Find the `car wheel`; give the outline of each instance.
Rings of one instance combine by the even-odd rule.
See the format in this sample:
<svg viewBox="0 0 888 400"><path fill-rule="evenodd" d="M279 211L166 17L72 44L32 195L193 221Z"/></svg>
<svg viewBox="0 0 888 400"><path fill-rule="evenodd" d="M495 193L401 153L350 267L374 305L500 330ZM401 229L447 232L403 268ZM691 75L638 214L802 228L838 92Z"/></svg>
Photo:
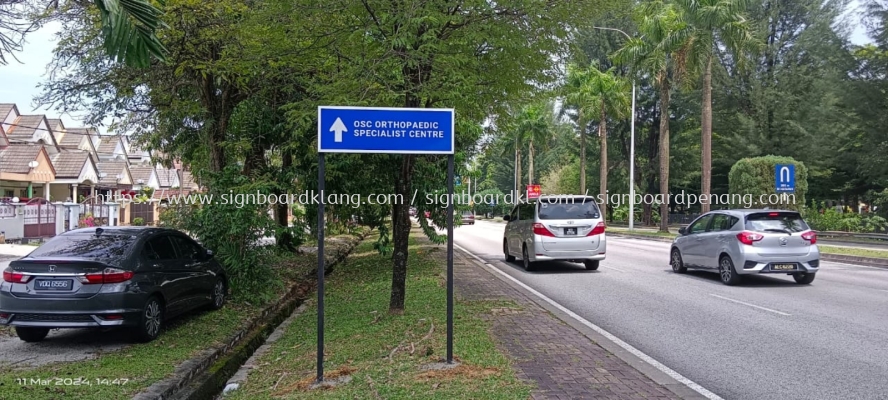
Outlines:
<svg viewBox="0 0 888 400"><path fill-rule="evenodd" d="M797 274L793 274L793 277L797 284L809 284L813 282L815 278L816 273L795 273Z"/></svg>
<svg viewBox="0 0 888 400"><path fill-rule="evenodd" d="M738 274L737 274L732 261L729 256L723 256L719 262L719 271L722 282L726 285L731 286L735 285L740 282L740 278Z"/></svg>
<svg viewBox="0 0 888 400"><path fill-rule="evenodd" d="M528 253L526 245L522 245L522 260L524 268L527 271L533 271L534 267L534 263L531 262Z"/></svg>
<svg viewBox="0 0 888 400"><path fill-rule="evenodd" d="M673 248L671 252L670 263L674 272L679 273L685 273L688 269L683 265L683 261L679 249Z"/></svg>
<svg viewBox="0 0 888 400"><path fill-rule="evenodd" d="M143 308L138 325L133 328L133 333L137 341L144 343L150 342L157 338L159 335L164 323L164 307L160 300L155 295L148 300Z"/></svg>
<svg viewBox="0 0 888 400"><path fill-rule="evenodd" d="M216 282L213 288L211 310L217 310L223 308L226 299L227 289L224 280L220 278Z"/></svg>
<svg viewBox="0 0 888 400"><path fill-rule="evenodd" d="M508 262L513 262L515 261L515 257L509 254L508 244L507 240L503 240L503 248L505 259Z"/></svg>
<svg viewBox="0 0 888 400"><path fill-rule="evenodd" d="M49 328L29 327L15 327L15 330L18 337L23 341L31 343L38 342L42 341L47 336L49 332Z"/></svg>
<svg viewBox="0 0 888 400"><path fill-rule="evenodd" d="M584 265L587 270L597 270L599 267L600 261L598 260L584 260Z"/></svg>

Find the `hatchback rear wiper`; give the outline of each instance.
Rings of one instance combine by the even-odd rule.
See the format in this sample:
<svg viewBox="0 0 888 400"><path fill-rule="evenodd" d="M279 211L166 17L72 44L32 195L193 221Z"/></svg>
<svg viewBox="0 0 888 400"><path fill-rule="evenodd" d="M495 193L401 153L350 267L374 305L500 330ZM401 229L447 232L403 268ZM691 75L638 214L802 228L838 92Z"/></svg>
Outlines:
<svg viewBox="0 0 888 400"><path fill-rule="evenodd" d="M781 232L786 233L790 235L792 235L792 231L791 231L787 229L782 229L771 228L767 229L764 229L764 231L769 232Z"/></svg>

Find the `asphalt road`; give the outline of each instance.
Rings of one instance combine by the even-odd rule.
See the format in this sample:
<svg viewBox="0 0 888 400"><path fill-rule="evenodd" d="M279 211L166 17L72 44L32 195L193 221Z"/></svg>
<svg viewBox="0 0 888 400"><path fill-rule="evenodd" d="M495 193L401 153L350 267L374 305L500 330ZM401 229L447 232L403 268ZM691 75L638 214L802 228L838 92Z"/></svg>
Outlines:
<svg viewBox="0 0 888 400"><path fill-rule="evenodd" d="M502 234L505 224L479 221L455 229L455 243L602 328L724 399L886 399L888 390L888 270L824 262L816 280L809 286L797 285L790 276L748 278L740 287L723 286L715 273L695 272L675 275L668 264L669 244L635 239L608 237L607 258L597 271L585 271L580 264L556 262L542 264L537 272L525 272L518 261L505 264L502 253Z"/></svg>

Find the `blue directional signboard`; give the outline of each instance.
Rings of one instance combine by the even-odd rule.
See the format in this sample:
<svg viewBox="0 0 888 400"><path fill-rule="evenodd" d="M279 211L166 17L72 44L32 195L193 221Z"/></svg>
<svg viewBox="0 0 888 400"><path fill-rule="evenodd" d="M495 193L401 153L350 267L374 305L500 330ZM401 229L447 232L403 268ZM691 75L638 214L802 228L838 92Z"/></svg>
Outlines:
<svg viewBox="0 0 888 400"><path fill-rule="evenodd" d="M795 192L795 172L793 164L777 164L775 167L775 172L776 192Z"/></svg>
<svg viewBox="0 0 888 400"><path fill-rule="evenodd" d="M389 108L373 107L319 106L318 145L318 152L361 153L430 154L454 154L455 142L454 109Z"/></svg>

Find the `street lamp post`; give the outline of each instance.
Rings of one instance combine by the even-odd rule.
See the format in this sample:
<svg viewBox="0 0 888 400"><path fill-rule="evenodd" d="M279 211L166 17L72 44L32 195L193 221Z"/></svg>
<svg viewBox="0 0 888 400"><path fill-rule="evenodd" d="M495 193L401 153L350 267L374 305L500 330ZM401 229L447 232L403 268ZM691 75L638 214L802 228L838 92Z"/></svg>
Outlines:
<svg viewBox="0 0 888 400"><path fill-rule="evenodd" d="M632 83L632 105L631 109L630 136L630 160L629 205L629 229L630 231L634 229L634 178L635 154L635 114L636 84L635 79L633 76ZM621 30L614 28L598 27L594 27L595 29L615 31L623 34L627 39L631 40L631 36Z"/></svg>

